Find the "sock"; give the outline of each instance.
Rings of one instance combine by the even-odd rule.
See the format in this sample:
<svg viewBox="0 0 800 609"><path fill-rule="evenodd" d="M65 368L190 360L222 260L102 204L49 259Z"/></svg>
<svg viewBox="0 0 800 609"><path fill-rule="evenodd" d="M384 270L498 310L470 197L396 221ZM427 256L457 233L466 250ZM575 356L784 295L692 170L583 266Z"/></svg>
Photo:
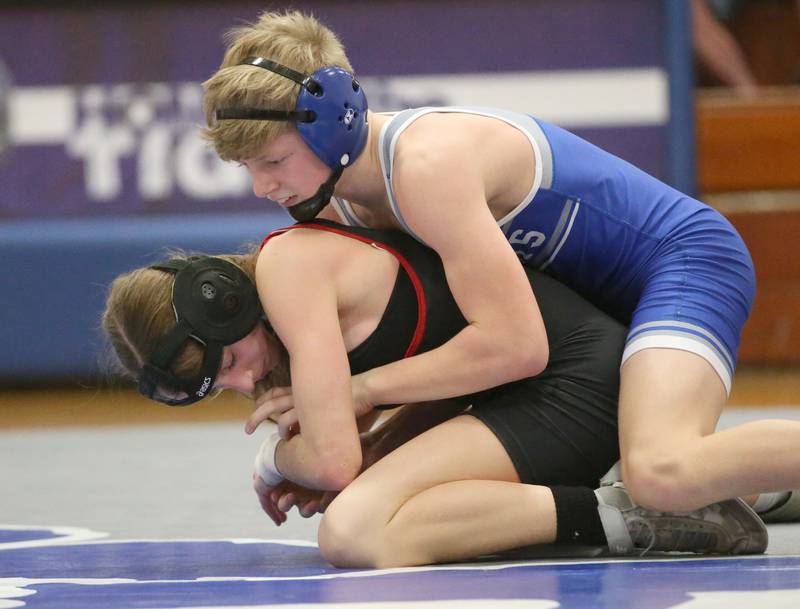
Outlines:
<svg viewBox="0 0 800 609"><path fill-rule="evenodd" d="M563 543L577 543L589 545L606 545L607 541L598 510L598 501L593 490L587 487L577 487L555 486L550 489L554 498L557 522L556 531L556 542Z"/></svg>
<svg viewBox="0 0 800 609"><path fill-rule="evenodd" d="M791 492L784 491L780 492L761 493L752 507L757 514L762 514L774 508L784 504L789 498Z"/></svg>

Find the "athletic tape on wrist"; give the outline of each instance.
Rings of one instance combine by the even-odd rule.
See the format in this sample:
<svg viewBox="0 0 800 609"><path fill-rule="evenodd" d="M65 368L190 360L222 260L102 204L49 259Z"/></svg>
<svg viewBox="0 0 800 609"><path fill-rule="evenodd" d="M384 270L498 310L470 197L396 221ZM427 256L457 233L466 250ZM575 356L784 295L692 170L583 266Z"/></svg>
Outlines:
<svg viewBox="0 0 800 609"><path fill-rule="evenodd" d="M274 487L285 478L277 468L275 458L277 447L281 439L279 433L274 433L266 438L262 444L255 458L255 470L258 475L265 484L270 487Z"/></svg>

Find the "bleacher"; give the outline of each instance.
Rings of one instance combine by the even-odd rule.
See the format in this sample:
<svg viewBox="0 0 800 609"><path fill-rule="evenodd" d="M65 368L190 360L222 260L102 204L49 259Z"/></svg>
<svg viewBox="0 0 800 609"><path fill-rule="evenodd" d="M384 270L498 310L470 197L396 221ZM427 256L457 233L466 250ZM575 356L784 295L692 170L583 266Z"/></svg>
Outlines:
<svg viewBox="0 0 800 609"><path fill-rule="evenodd" d="M800 190L800 87L767 88L754 100L744 100L723 92L703 91L697 97L697 147L698 181L701 198L723 212L739 230L748 246L755 262L757 277L757 294L753 312L743 334L740 355L741 363L786 364L800 362Z"/></svg>

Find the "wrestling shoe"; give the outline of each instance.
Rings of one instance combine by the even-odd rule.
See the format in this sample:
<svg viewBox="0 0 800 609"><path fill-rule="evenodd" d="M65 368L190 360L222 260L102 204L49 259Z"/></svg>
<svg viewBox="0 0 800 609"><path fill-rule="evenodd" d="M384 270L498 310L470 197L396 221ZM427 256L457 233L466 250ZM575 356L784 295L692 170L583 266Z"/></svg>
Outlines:
<svg viewBox="0 0 800 609"><path fill-rule="evenodd" d="M644 555L649 552L688 552L702 554L722 554L731 555L763 553L767 548L768 534L765 525L755 512L739 498L716 503L691 512L659 512L638 506L632 499L622 483L618 482L611 485L603 486L595 491L599 503L598 508L603 526L608 540L609 551L612 556Z"/></svg>
<svg viewBox="0 0 800 609"><path fill-rule="evenodd" d="M618 482L622 482L622 476L621 461L618 460L608 471L600 480L599 486L611 486Z"/></svg>
<svg viewBox="0 0 800 609"><path fill-rule="evenodd" d="M777 523L800 522L800 490L789 491L789 497L779 505L768 510L760 515L764 522L769 523Z"/></svg>

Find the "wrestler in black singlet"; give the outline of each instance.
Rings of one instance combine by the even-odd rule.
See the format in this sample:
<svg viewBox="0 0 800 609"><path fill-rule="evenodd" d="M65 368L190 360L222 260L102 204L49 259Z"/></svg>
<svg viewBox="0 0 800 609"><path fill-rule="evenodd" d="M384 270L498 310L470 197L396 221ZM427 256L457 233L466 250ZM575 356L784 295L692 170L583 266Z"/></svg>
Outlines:
<svg viewBox="0 0 800 609"><path fill-rule="evenodd" d="M618 460L617 409L619 386L619 370L627 329L563 285L542 273L525 268L546 327L550 354L546 369L539 375L459 398L472 406L469 413L483 422L495 433L507 451L522 482L541 485L596 486L599 479ZM412 278L401 263L390 300L375 332L348 353L352 375L404 358L416 333L421 333L416 354L442 345L467 325L449 290L441 262L437 254L403 232L344 226L323 220L291 227L323 230L375 244L402 258L416 277ZM424 307L424 323L417 329L421 302Z"/></svg>

